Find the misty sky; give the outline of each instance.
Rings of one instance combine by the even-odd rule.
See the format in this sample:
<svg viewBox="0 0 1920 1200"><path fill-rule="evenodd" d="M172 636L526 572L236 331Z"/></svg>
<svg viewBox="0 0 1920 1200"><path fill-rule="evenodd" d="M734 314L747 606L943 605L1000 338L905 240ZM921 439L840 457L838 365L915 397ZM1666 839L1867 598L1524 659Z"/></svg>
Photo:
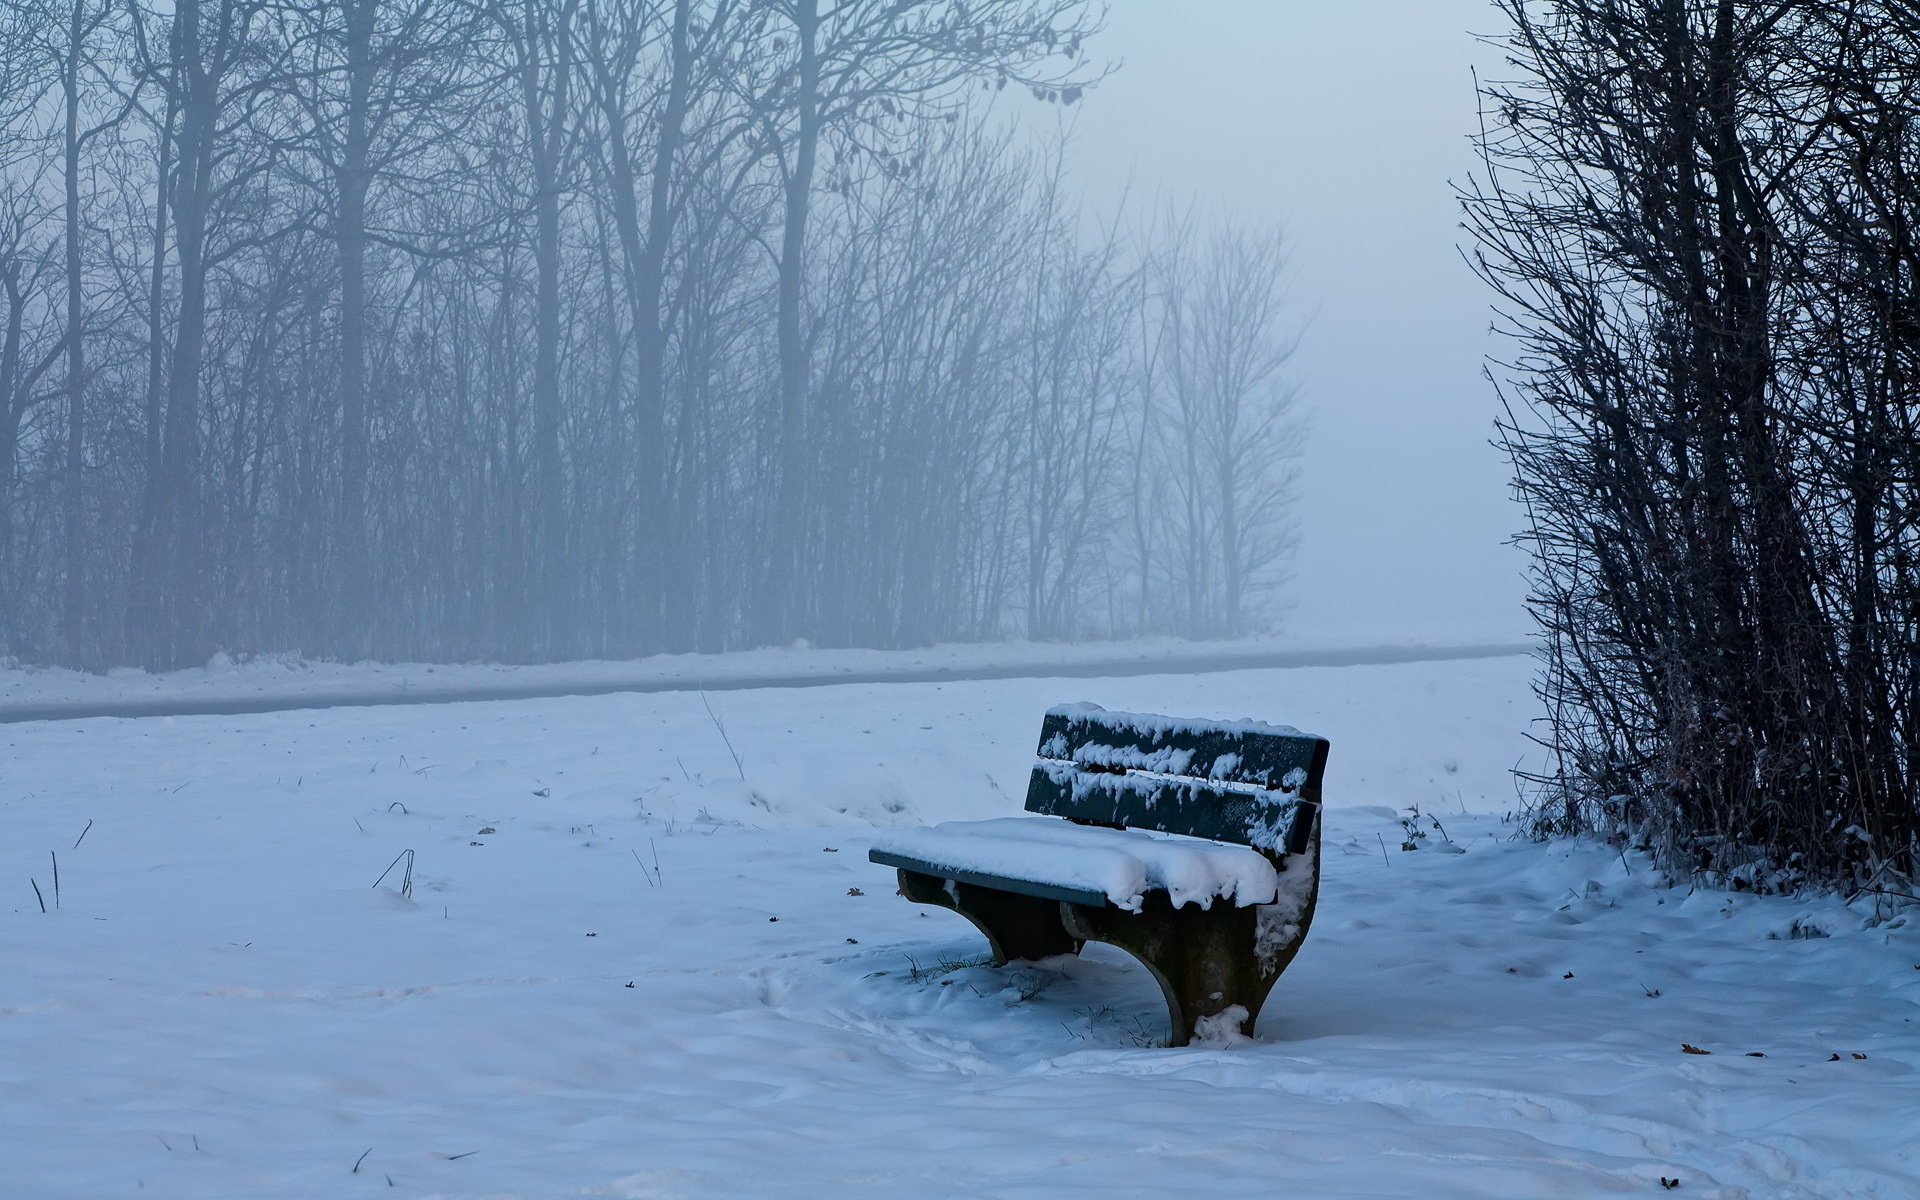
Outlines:
<svg viewBox="0 0 1920 1200"><path fill-rule="evenodd" d="M1504 543L1519 525L1500 454L1489 446L1497 400L1479 373L1490 346L1488 296L1461 261L1458 209L1449 185L1474 167L1467 136L1476 122L1471 66L1500 60L1472 38L1504 24L1484 0L1114 0L1102 48L1123 67L1080 106L1074 166L1094 201L1111 202L1132 182L1134 196L1189 198L1281 224L1292 240L1296 309L1310 321L1294 370L1313 421L1300 510L1303 534L1288 626L1297 633L1380 637L1522 633L1525 556Z"/></svg>

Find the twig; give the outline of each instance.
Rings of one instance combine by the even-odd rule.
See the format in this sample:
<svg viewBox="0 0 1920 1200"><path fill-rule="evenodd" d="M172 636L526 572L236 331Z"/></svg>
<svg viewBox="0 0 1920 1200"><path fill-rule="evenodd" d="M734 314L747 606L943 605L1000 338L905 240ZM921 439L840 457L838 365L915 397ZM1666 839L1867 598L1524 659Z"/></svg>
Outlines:
<svg viewBox="0 0 1920 1200"><path fill-rule="evenodd" d="M653 860L654 874L656 881L661 880L661 874L657 848L657 843L650 837L650 847L652 851Z"/></svg>
<svg viewBox="0 0 1920 1200"><path fill-rule="evenodd" d="M400 893L403 898L411 900L412 876L414 861L414 850L405 848L393 861L371 887L378 888L391 871L404 859L406 863Z"/></svg>
<svg viewBox="0 0 1920 1200"><path fill-rule="evenodd" d="M630 852L643 873L643 878L646 878L650 886L657 886L657 883L652 875L648 871L646 864L639 858L637 851L630 848Z"/></svg>
<svg viewBox="0 0 1920 1200"><path fill-rule="evenodd" d="M44 902L44 898L39 889L36 881L30 877L30 882L36 895L42 913L46 914L48 910Z"/></svg>
<svg viewBox="0 0 1920 1200"><path fill-rule="evenodd" d="M77 838L73 848L77 849L81 842L90 830L94 822L92 819L89 819L86 826L83 830L82 834Z"/></svg>
<svg viewBox="0 0 1920 1200"><path fill-rule="evenodd" d="M1903 899L1920 904L1920 896L1888 889L1875 888L1870 890L1870 894L1881 896L1888 896Z"/></svg>
<svg viewBox="0 0 1920 1200"><path fill-rule="evenodd" d="M56 900L55 907L57 911L61 906L61 891L57 857L57 853L50 850L50 856L52 860L53 884Z"/></svg>
<svg viewBox="0 0 1920 1200"><path fill-rule="evenodd" d="M734 761L741 780L745 781L744 767L740 756L733 746L723 724L714 712L703 690L699 694L710 718L713 722Z"/></svg>
<svg viewBox="0 0 1920 1200"><path fill-rule="evenodd" d="M1383 856L1383 861L1390 867L1391 861L1386 849L1383 836L1376 831L1376 836L1379 841Z"/></svg>
<svg viewBox="0 0 1920 1200"><path fill-rule="evenodd" d="M369 1147L355 1162L350 1172L355 1174L359 1173L360 1168L365 1159L369 1156L373 1147Z"/></svg>

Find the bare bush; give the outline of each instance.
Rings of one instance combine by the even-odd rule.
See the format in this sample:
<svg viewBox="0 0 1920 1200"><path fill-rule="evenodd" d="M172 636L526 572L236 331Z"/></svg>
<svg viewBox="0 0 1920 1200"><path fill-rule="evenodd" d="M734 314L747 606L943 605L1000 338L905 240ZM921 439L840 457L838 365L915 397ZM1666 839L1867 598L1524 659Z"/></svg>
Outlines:
<svg viewBox="0 0 1920 1200"><path fill-rule="evenodd" d="M1510 401L1502 435L1531 522L1522 537L1536 554L1532 608L1545 636L1541 691L1554 767L1534 789L1533 826L1542 833L1595 830L1647 840L1674 867L1738 886L1781 888L1815 880L1860 885L1914 869L1920 707L1915 703L1917 544L1913 522L1915 262L1909 227L1920 203L1912 95L1920 70L1920 25L1911 4L1813 0L1757 5L1720 0L1503 0L1513 81L1484 83L1483 174L1463 196L1479 269L1498 292L1515 353L1496 368Z"/></svg>

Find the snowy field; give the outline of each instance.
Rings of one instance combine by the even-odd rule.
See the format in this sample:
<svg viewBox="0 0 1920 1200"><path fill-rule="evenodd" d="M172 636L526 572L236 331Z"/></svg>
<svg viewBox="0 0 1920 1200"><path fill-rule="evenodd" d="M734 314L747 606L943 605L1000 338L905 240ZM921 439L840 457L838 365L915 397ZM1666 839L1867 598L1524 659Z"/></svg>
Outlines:
<svg viewBox="0 0 1920 1200"><path fill-rule="evenodd" d="M1665 1193L1691 1197L1900 1197L1920 1196L1920 927L1829 898L1756 898L1661 887L1647 862L1597 845L1512 842L1510 767L1526 753L1528 660L1499 660L1098 679L858 685L0 726L0 1197L956 1197L1574 1197ZM1007 971L977 966L984 942L960 917L905 904L864 854L877 829L1017 812L1043 708L1079 698L1118 708L1293 723L1333 740L1321 914L1248 1044L1162 1049L1165 1013L1146 973L1111 950ZM1408 854L1397 815L1412 804L1442 823Z"/></svg>

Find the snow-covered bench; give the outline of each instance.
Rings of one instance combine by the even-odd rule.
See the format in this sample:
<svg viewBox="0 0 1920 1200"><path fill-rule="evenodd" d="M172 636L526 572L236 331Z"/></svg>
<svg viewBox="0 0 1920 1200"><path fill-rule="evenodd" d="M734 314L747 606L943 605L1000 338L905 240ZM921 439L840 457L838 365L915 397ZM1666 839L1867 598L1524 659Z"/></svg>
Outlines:
<svg viewBox="0 0 1920 1200"><path fill-rule="evenodd" d="M1262 1002L1306 935L1317 899L1320 786L1329 743L1290 728L1250 721L1212 722L1108 711L1079 703L1047 711L1025 806L1032 816L961 822L889 833L876 840L869 859L898 869L899 891L910 900L952 909L971 920L989 938L996 963L1077 953L1088 940L1112 943L1139 958L1158 980L1170 1010L1173 1045L1185 1045L1197 1031L1249 1033Z"/></svg>

